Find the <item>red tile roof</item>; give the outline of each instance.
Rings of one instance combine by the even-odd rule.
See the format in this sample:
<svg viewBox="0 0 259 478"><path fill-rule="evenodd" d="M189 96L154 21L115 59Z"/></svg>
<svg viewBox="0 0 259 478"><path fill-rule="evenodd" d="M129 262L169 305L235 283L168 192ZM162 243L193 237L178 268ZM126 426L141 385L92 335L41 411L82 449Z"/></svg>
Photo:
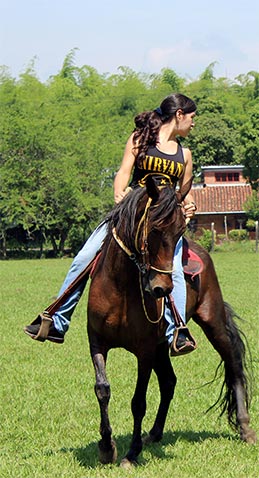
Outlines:
<svg viewBox="0 0 259 478"><path fill-rule="evenodd" d="M193 186L192 194L197 205L197 214L212 213L244 212L243 205L246 200L252 193L251 185L247 184L242 184L238 185L226 185L198 187Z"/></svg>

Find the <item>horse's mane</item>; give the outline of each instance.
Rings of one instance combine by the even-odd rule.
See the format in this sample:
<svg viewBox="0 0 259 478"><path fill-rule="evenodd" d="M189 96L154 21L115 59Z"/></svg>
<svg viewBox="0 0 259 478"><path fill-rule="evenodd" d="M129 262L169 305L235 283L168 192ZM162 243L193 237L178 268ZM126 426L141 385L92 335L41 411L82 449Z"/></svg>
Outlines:
<svg viewBox="0 0 259 478"><path fill-rule="evenodd" d="M110 235L113 227L116 227L117 232L123 232L123 238L128 248L134 240L134 232L137 220L139 220L144 211L148 198L146 187L142 188L137 187L128 193L121 202L116 205L106 217L105 222L108 222L108 235ZM173 222L174 218L173 213L179 201L174 186L168 185L159 190L159 199L153 203L152 201L149 211L149 227L153 229L161 229L170 222Z"/></svg>

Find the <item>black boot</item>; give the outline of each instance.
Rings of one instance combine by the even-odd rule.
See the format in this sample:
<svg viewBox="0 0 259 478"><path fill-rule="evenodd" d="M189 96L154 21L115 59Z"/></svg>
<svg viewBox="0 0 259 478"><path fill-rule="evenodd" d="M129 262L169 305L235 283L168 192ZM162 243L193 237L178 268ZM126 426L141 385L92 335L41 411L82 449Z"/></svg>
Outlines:
<svg viewBox="0 0 259 478"><path fill-rule="evenodd" d="M24 328L24 332L32 338L32 339L37 340L43 342L46 340L60 344L64 342L64 336L55 329L54 324L52 319L47 317L47 318L43 315L39 315L35 321L31 324L27 326ZM45 334L41 335L40 330L42 326L42 321L43 321L47 319L48 323L49 321L47 334Z"/></svg>
<svg viewBox="0 0 259 478"><path fill-rule="evenodd" d="M170 346L170 355L173 356L183 355L191 352L197 348L197 344L195 340L191 334L187 326L182 326L180 327L175 329L174 333L174 337L172 342Z"/></svg>

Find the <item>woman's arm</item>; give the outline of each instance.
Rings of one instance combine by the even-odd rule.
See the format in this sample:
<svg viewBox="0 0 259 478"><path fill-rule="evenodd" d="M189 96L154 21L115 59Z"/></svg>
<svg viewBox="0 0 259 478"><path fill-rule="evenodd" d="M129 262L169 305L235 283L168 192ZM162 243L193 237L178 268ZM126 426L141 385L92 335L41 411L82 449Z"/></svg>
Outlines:
<svg viewBox="0 0 259 478"><path fill-rule="evenodd" d="M192 159L192 155L190 150L187 148L183 148L183 150L185 166L184 174L179 184L180 188L180 192L184 187L191 179L193 175ZM186 218L190 218L189 219L193 218L197 209L196 205L193 198L191 191L186 195L186 196L184 200L184 210Z"/></svg>
<svg viewBox="0 0 259 478"><path fill-rule="evenodd" d="M121 165L115 177L114 182L114 199L117 204L120 200L127 194L126 189L128 185L133 167L135 162L136 157L134 153L133 134L132 134L127 141Z"/></svg>

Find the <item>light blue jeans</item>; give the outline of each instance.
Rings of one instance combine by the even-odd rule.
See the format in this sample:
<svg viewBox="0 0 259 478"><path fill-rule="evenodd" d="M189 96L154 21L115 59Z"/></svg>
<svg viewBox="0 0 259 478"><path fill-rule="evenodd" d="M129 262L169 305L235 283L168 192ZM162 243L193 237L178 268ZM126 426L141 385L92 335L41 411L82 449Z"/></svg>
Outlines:
<svg viewBox="0 0 259 478"><path fill-rule="evenodd" d="M58 298L73 281L85 268L93 260L97 253L101 248L107 233L107 223L101 223L90 236L83 247L76 256L73 261L58 295ZM83 281L68 298L65 302L53 315L54 326L61 334L65 334L69 327L72 315L75 308L80 299L85 287L87 281Z"/></svg>
<svg viewBox="0 0 259 478"><path fill-rule="evenodd" d="M101 223L90 236L83 247L74 259L63 284L58 295L59 297L65 290L92 260L101 248L107 232L107 223ZM182 238L180 238L176 246L173 262L173 271L172 275L174 287L172 292L176 308L185 321L186 292L186 288L182 264ZM86 285L86 281L81 283L75 291L70 295L66 301L53 315L54 326L61 334L65 334L69 327L72 315L75 308L80 299ZM173 338L173 334L175 327L173 318L169 309L165 306L165 317L168 323L166 335L170 344Z"/></svg>
<svg viewBox="0 0 259 478"><path fill-rule="evenodd" d="M186 322L186 301L187 295L186 286L183 268L182 264L183 244L183 239L181 236L176 245L173 261L173 270L172 274L173 286L172 294L176 308L184 322ZM175 324L170 309L165 305L164 317L168 323L166 334L169 343L170 345L172 341L175 328Z"/></svg>

